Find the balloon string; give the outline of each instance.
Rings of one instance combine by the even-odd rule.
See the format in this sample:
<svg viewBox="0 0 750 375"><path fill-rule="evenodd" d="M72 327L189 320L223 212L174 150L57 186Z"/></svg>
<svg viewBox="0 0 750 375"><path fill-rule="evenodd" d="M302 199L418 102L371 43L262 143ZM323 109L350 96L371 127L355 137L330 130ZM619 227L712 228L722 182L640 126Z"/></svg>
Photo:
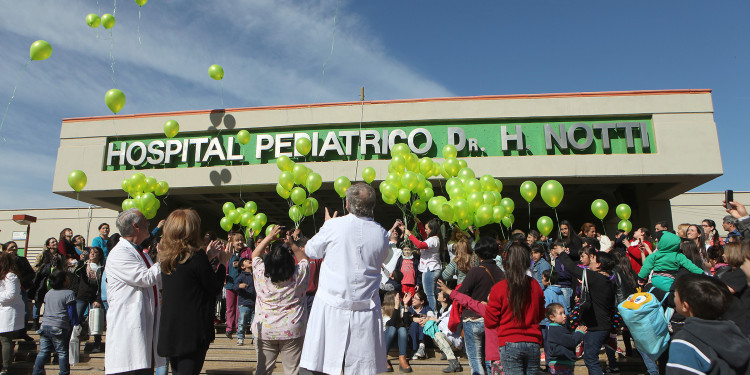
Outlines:
<svg viewBox="0 0 750 375"><path fill-rule="evenodd" d="M117 83L116 84L115 64L115 60L113 52L114 42L113 35L113 31L111 30L109 31L110 35L110 48L109 55L111 63L110 64L111 69L112 73L112 79L113 83L116 87Z"/></svg>
<svg viewBox="0 0 750 375"><path fill-rule="evenodd" d="M606 235L606 229L603 219L600 219L600 220L602 223L602 227L605 237Z"/></svg>
<svg viewBox="0 0 750 375"><path fill-rule="evenodd" d="M560 227L558 215L556 210L556 206L555 208L553 208L555 214L556 222L557 220L558 233L559 237L557 238L562 238Z"/></svg>
<svg viewBox="0 0 750 375"><path fill-rule="evenodd" d="M18 84L23 74L28 66L32 60L28 60L23 67L16 80L12 93L11 97L6 107L5 111L1 120L0 121L0 133L1 131L8 111L11 104L14 99ZM3 143L5 143L5 139L4 136L0 136Z"/></svg>
<svg viewBox="0 0 750 375"><path fill-rule="evenodd" d="M221 105L220 109L224 109L223 91L223 81L224 80L220 81L220 87Z"/></svg>
<svg viewBox="0 0 750 375"><path fill-rule="evenodd" d="M244 204L246 203L243 198L242 196L243 176L243 166L244 165L240 164L240 188L239 195L240 199L243 203ZM245 152L244 147L245 149L245 145L241 145L241 151L244 159Z"/></svg>
<svg viewBox="0 0 750 375"><path fill-rule="evenodd" d="M331 58L334 51L335 42L336 24L337 15L339 7L339 0L336 1L336 6L334 14L333 21L332 41L330 50L329 55L324 63L322 68L322 72L320 82L320 86L322 89L324 80L326 66L327 66ZM320 101L316 96L315 102Z"/></svg>
<svg viewBox="0 0 750 375"><path fill-rule="evenodd" d="M140 27L141 21L141 6L139 6L138 11L138 21L137 32L138 38L139 46L140 48L142 44L141 39Z"/></svg>
<svg viewBox="0 0 750 375"><path fill-rule="evenodd" d="M116 16L117 4L117 0L114 0L114 6L112 15L115 16Z"/></svg>
<svg viewBox="0 0 750 375"><path fill-rule="evenodd" d="M528 213L529 217L528 215L529 227L529 232L531 229L531 211L530 202L528 202Z"/></svg>

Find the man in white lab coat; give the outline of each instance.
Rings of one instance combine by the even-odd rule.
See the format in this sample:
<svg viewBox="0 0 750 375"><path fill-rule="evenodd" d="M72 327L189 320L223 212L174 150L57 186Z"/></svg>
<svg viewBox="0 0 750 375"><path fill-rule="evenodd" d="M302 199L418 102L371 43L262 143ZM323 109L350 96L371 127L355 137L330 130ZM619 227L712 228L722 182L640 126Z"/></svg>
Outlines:
<svg viewBox="0 0 750 375"><path fill-rule="evenodd" d="M107 338L105 358L105 373L152 374L154 368L166 365L166 359L156 354L159 321L158 290L161 276L159 263L151 264L151 259L136 246L149 237L149 222L138 209L132 208L121 213L118 217L116 224L121 235L120 241L109 253L107 260L107 293L109 308L107 312Z"/></svg>
<svg viewBox="0 0 750 375"><path fill-rule="evenodd" d="M386 371L386 352L384 340L381 308L378 292L381 266L388 252L388 233L372 218L376 199L375 190L369 185L361 183L349 187L346 192L346 209L350 212L347 216L330 218L326 209L326 221L317 234L307 242L305 249L307 256L314 259L324 258L321 268L317 293L309 318L300 364L302 374L306 370L317 373L340 374L343 368L345 374L363 375L380 373Z"/></svg>

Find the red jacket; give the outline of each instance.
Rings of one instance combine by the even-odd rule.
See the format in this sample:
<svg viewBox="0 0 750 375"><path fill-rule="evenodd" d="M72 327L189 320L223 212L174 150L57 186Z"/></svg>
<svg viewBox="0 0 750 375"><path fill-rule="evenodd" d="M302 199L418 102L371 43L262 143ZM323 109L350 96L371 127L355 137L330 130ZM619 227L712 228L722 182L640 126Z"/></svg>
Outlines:
<svg viewBox="0 0 750 375"><path fill-rule="evenodd" d="M499 347L505 346L505 342L530 342L542 345L542 334L538 324L544 317L546 309L543 291L536 280L530 277L526 276L530 296L523 310L521 321L514 319L509 300L507 279L499 282L493 287L490 293L485 313L485 327L491 329L497 328L498 342Z"/></svg>
<svg viewBox="0 0 750 375"><path fill-rule="evenodd" d="M627 256L631 264L632 269L633 269L637 275L641 271L643 261L641 257L641 253L638 245L634 245L627 248ZM643 242L653 251L653 245L647 241ZM646 252L646 256L651 255Z"/></svg>

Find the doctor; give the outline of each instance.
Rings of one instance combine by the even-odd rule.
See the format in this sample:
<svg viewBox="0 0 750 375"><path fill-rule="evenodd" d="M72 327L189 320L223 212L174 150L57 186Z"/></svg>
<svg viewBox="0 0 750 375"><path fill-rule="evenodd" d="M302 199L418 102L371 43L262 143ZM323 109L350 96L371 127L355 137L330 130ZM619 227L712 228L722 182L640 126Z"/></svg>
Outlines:
<svg viewBox="0 0 750 375"><path fill-rule="evenodd" d="M316 300L309 317L300 364L301 373L315 373L340 374L343 368L344 374L373 374L386 372L384 337L381 308L378 292L381 266L388 252L389 240L387 233L372 217L376 199L375 190L368 184L359 183L348 188L346 192L346 208L351 214L337 218L330 218L326 208L326 222L315 236L308 241L305 250L308 257L315 259L326 258L322 263Z"/></svg>
<svg viewBox="0 0 750 375"><path fill-rule="evenodd" d="M107 349L105 355L105 373L152 374L154 368L166 365L166 359L156 354L156 346L160 309L157 289L160 283L161 276L159 263L151 264L150 258L139 249L138 245L149 237L149 222L138 209L132 208L121 213L116 222L121 238L114 248L110 250L107 262L107 293L109 308L107 312Z"/></svg>

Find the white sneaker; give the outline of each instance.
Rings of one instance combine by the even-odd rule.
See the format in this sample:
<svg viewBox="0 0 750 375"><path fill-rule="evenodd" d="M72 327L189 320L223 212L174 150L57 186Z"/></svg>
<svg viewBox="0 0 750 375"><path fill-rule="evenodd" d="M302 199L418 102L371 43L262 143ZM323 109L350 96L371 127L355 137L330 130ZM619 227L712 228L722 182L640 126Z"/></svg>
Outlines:
<svg viewBox="0 0 750 375"><path fill-rule="evenodd" d="M243 346L244 344L244 339L240 338L237 341L237 346Z"/></svg>
<svg viewBox="0 0 750 375"><path fill-rule="evenodd" d="M426 357L425 351L425 347L424 343L420 343L417 352L413 355L412 359L414 360L421 359L425 359Z"/></svg>

